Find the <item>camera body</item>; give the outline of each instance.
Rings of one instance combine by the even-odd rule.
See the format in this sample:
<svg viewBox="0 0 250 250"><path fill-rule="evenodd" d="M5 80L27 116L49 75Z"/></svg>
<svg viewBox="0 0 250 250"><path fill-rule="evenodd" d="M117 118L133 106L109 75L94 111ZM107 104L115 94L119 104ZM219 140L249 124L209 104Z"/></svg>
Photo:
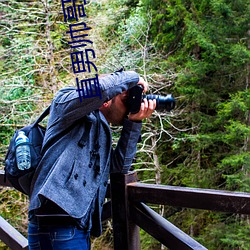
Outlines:
<svg viewBox="0 0 250 250"><path fill-rule="evenodd" d="M142 94L143 90L143 86L139 85L137 85L129 89L128 93L127 106L129 110L130 113L134 114L139 112L140 111L141 103L145 97L147 100L151 100L156 99L156 110L160 111L164 111L165 110L169 112L175 107L175 100L172 95L173 94L168 94L167 96L155 95L144 95Z"/></svg>

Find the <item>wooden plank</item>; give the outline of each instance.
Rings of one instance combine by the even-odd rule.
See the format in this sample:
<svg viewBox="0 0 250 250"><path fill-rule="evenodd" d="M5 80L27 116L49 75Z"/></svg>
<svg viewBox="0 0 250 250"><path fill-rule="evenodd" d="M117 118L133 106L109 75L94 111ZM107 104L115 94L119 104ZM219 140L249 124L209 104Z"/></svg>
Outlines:
<svg viewBox="0 0 250 250"><path fill-rule="evenodd" d="M137 183L129 183L128 188L129 200L139 202L158 204L181 207L209 210L215 211L236 213L243 214L250 214L250 193L224 191L209 189L190 188L173 186L158 185Z"/></svg>
<svg viewBox="0 0 250 250"><path fill-rule="evenodd" d="M149 207L142 203L137 203L130 206L130 212L131 216L138 226L139 226L167 247L172 250L188 250L192 249L199 250L205 250L207 249L171 223L162 217Z"/></svg>
<svg viewBox="0 0 250 250"><path fill-rule="evenodd" d="M6 245L12 249L17 250L28 249L28 240L13 227L5 220L0 216L0 238Z"/></svg>
<svg viewBox="0 0 250 250"><path fill-rule="evenodd" d="M7 186L12 187L11 183L6 179L6 181L3 179L5 179L4 176L4 171L2 170L0 170L0 186Z"/></svg>

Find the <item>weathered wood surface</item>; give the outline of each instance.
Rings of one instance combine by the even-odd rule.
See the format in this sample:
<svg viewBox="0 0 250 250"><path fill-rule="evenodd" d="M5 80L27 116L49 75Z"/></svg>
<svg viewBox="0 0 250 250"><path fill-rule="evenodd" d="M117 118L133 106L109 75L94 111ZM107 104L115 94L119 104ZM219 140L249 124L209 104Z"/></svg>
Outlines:
<svg viewBox="0 0 250 250"><path fill-rule="evenodd" d="M137 203L130 207L130 212L131 216L137 225L138 225L148 233L164 245L168 247L168 249L175 250L188 250L192 249L199 250L208 250L206 248L175 226L146 205L142 203Z"/></svg>
<svg viewBox="0 0 250 250"><path fill-rule="evenodd" d="M182 207L200 209L215 211L235 213L244 214L250 214L250 193L225 191L209 189L190 188L174 186L157 185L138 183L128 183L128 188L129 200L137 202L141 202L148 203Z"/></svg>
<svg viewBox="0 0 250 250"><path fill-rule="evenodd" d="M126 175L122 174L111 174L111 180L110 184L112 207L112 219L113 225L114 247L115 250L136 250L140 249L140 243L139 228L131 219L129 215L129 204L127 194L127 184L133 182L137 181L137 176L134 172Z"/></svg>
<svg viewBox="0 0 250 250"><path fill-rule="evenodd" d="M12 249L17 250L28 249L28 242L26 238L21 234L5 220L0 216L0 239L8 246Z"/></svg>

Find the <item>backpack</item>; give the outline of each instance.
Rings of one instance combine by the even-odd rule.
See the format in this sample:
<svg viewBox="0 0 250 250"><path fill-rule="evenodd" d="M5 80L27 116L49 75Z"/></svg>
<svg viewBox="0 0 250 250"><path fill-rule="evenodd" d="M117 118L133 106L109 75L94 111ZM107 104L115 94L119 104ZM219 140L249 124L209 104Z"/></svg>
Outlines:
<svg viewBox="0 0 250 250"><path fill-rule="evenodd" d="M50 106L45 109L45 110L33 124L25 126L19 130L16 130L10 142L7 153L5 159L5 182L7 178L14 188L18 190L27 195L31 194L30 193L30 189L32 178L39 163L42 157L41 151L46 128L38 124L49 114ZM24 131L29 140L31 156L31 167L26 170L19 170L17 166L16 157L16 150L15 141L19 131Z"/></svg>

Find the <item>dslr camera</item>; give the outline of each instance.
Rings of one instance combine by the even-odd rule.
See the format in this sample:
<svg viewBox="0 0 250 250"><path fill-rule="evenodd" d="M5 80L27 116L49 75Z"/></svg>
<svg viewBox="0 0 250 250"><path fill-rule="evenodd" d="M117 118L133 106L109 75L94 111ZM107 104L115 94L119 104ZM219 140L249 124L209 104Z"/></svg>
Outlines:
<svg viewBox="0 0 250 250"><path fill-rule="evenodd" d="M128 93L127 106L129 110L130 113L134 114L140 111L141 103L145 97L147 100L151 100L156 99L156 110L160 111L164 111L165 110L169 112L175 107L175 100L171 93L166 96L156 95L150 95L152 94L146 95L144 95L142 94L143 90L143 86L139 85L137 85L129 89Z"/></svg>

